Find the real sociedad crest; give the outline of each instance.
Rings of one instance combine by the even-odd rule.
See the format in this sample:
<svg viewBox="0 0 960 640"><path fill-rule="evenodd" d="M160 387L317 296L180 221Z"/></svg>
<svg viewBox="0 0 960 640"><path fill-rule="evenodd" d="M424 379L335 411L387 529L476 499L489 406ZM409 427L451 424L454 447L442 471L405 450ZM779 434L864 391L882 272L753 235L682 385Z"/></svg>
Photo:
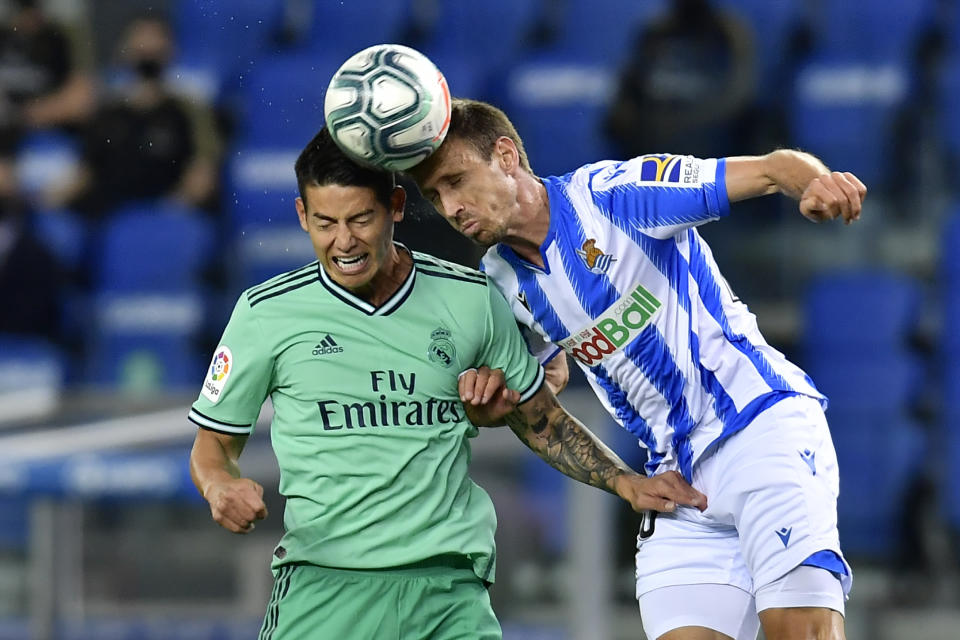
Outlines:
<svg viewBox="0 0 960 640"><path fill-rule="evenodd" d="M588 268L591 272L601 274L607 272L610 266L616 259L611 254L606 254L600 249L595 246L596 239L588 239L583 244L581 249L575 251L583 260Z"/></svg>

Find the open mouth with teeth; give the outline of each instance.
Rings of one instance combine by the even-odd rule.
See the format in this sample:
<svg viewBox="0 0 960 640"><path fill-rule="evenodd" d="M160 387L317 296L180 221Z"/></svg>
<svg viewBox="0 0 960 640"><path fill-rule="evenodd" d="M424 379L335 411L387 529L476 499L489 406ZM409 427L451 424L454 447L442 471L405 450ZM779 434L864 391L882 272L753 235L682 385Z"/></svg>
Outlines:
<svg viewBox="0 0 960 640"><path fill-rule="evenodd" d="M369 254L364 253L356 256L344 257L333 257L332 261L343 274L354 274L362 271L368 262Z"/></svg>

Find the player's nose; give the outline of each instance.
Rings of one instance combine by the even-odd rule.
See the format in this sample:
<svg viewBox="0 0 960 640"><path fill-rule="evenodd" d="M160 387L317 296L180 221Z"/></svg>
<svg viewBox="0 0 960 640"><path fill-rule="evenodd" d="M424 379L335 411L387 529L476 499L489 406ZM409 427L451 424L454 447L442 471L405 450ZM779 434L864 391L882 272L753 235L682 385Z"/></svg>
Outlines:
<svg viewBox="0 0 960 640"><path fill-rule="evenodd" d="M349 225L344 224L338 226L335 238L335 247L341 250L349 250L352 246L355 240L352 232L349 227Z"/></svg>

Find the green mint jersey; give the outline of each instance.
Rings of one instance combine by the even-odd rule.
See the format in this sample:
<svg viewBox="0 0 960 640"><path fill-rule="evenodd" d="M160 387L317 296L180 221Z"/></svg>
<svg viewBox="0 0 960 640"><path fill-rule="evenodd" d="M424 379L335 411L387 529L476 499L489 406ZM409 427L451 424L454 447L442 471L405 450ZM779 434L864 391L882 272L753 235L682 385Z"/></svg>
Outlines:
<svg viewBox="0 0 960 640"><path fill-rule="evenodd" d="M274 567L295 562L350 569L381 568L410 564L443 554L466 555L479 578L493 580L495 513L490 497L469 478L470 443L479 431L467 420L458 392L458 374L480 364L504 370L509 388L520 390L524 401L540 388L544 371L528 351L507 304L483 273L414 252L414 268L393 297L376 308L333 282L316 262L247 290L238 301L189 417L199 427L241 436L251 433L264 400L270 396L274 412L270 435L281 473L280 491L286 497L285 534L275 554Z"/></svg>

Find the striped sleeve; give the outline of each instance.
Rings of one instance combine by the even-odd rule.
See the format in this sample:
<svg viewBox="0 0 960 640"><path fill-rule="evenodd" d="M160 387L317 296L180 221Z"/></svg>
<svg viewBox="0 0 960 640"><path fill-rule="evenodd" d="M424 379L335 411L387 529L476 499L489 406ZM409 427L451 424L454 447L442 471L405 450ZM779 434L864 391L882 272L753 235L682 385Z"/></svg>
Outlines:
<svg viewBox="0 0 960 640"><path fill-rule="evenodd" d="M591 194L594 205L603 212L625 218L637 230L657 239L669 238L687 229L728 215L730 208L726 192L724 159L700 159L689 156L649 155L635 158L624 162L590 166L581 169L569 186L575 199L577 193Z"/></svg>

